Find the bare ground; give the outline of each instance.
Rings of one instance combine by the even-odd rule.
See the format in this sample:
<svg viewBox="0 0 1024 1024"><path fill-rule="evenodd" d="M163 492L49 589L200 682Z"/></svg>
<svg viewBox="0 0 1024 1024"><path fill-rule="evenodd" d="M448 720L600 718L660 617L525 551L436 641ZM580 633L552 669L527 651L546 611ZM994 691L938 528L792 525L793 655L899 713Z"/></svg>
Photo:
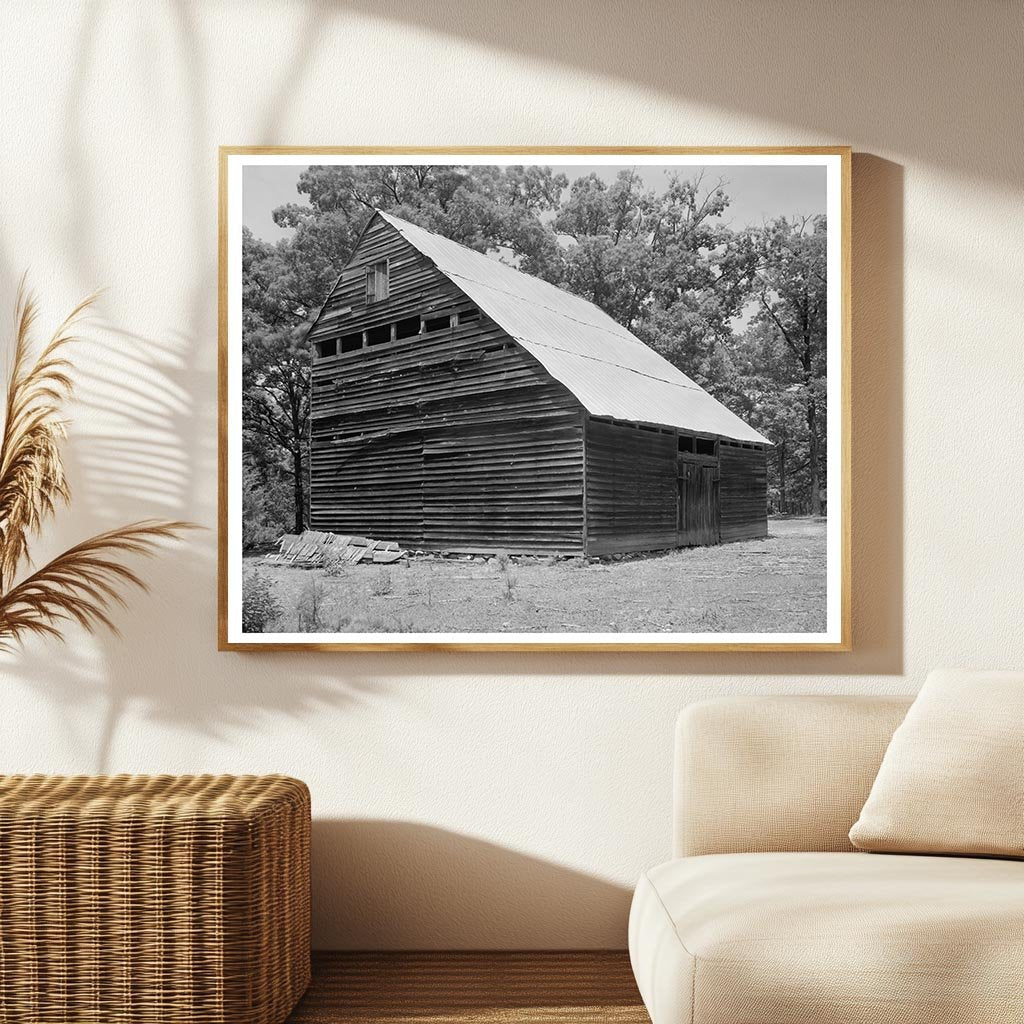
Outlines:
<svg viewBox="0 0 1024 1024"><path fill-rule="evenodd" d="M688 549L609 562L492 559L486 562L457 559L413 558L409 563L385 567L369 565L345 566L337 575L264 563L258 556L244 559L247 586L255 569L269 583L278 614L265 627L266 632L667 632L812 632L825 630L826 594L826 528L824 519L796 518L770 521L768 539Z"/></svg>

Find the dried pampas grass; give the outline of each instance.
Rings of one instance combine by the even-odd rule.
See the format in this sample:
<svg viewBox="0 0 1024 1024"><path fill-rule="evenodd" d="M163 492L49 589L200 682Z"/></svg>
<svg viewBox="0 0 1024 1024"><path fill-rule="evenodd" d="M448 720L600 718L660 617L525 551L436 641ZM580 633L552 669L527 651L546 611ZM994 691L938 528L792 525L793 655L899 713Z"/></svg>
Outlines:
<svg viewBox="0 0 1024 1024"><path fill-rule="evenodd" d="M110 615L113 605L126 605L121 591L126 585L147 589L135 571L120 562L123 556L152 555L160 542L175 537L195 524L176 521L142 521L96 535L72 547L15 583L19 571L30 562L29 543L59 506L71 501L59 447L67 434L62 413L73 392L72 367L64 351L76 338L76 329L96 298L92 296L76 306L36 356L32 334L39 307L22 282L18 295L13 358L6 393L6 408L0 454L0 650L7 650L30 634L62 639L62 626L73 621L93 632L101 625L117 633Z"/></svg>

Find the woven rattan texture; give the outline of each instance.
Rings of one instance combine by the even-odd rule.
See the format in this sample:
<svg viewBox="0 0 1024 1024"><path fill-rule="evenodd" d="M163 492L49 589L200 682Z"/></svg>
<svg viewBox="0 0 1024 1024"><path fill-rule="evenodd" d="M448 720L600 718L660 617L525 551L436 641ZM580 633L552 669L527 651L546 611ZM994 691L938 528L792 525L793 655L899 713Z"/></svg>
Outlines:
<svg viewBox="0 0 1024 1024"><path fill-rule="evenodd" d="M77 777L11 776L0 778L0 1023L20 1024L281 1024L308 985L310 972L309 793L303 783L281 776L149 776Z"/></svg>

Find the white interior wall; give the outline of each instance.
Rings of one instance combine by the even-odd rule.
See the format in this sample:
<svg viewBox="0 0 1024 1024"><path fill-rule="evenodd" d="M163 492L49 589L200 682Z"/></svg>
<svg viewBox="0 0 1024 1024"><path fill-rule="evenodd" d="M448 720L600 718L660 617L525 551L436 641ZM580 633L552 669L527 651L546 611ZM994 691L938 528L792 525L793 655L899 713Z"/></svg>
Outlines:
<svg viewBox="0 0 1024 1024"><path fill-rule="evenodd" d="M866 2L532 3L298 2L4 2L0 75L0 316L11 318L17 281L27 268L50 323L92 288L106 286L90 341L80 349L80 396L69 446L75 501L38 553L131 518L155 514L194 519L212 529L145 568L153 589L119 618L124 638L72 636L65 648L39 644L5 661L0 698L0 771L285 771L307 780L315 798L315 940L320 947L622 947L629 887L641 869L668 855L672 720L688 701L735 692L913 692L933 665L1021 667L1024 578L1020 508L1024 475L1022 125L1022 8L1004 0L891 4ZM231 654L215 652L216 146L270 144L852 144L854 148L855 651L845 655L441 655Z"/></svg>

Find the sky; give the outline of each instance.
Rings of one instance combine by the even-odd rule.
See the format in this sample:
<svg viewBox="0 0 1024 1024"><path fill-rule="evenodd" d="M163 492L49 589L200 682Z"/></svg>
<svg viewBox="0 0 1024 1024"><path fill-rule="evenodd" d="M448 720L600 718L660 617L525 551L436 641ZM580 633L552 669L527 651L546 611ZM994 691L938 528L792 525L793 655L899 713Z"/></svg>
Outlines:
<svg viewBox="0 0 1024 1024"><path fill-rule="evenodd" d="M722 220L734 228L760 224L765 220L780 216L812 216L826 211L826 172L823 166L708 166L704 168L707 184L715 184L720 176L727 180L726 191L732 201ZM244 168L243 185L243 223L259 237L272 241L288 236L292 231L277 227L271 216L273 209L290 202L304 203L307 198L295 188L305 165L249 165ZM677 171L687 177L699 172L701 168L642 165L634 168L648 187L657 192L664 191L670 173ZM563 166L551 164L553 171L567 174L570 182L593 171L610 183L621 169L632 165L581 165Z"/></svg>

